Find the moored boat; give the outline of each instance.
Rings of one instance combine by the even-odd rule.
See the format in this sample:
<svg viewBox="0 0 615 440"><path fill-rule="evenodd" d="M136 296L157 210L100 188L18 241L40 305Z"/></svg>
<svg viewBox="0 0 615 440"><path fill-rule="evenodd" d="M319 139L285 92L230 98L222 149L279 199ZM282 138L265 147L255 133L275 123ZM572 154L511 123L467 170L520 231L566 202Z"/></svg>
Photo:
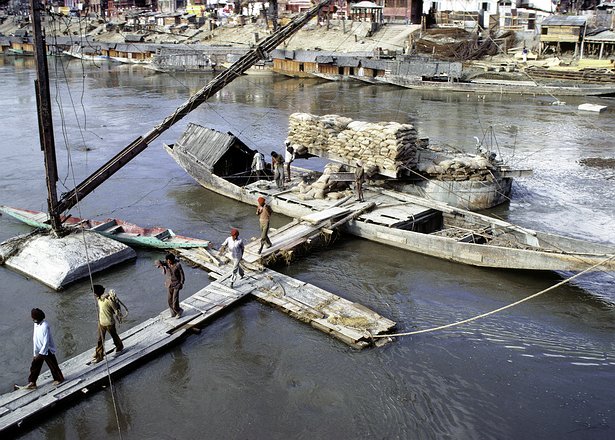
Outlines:
<svg viewBox="0 0 615 440"><path fill-rule="evenodd" d="M507 94L573 96L615 96L615 85L603 84L541 84L533 81L497 80L477 79L469 81L438 81L409 76L387 74L375 78L378 82L390 84L410 89L444 91L476 93L483 94Z"/></svg>
<svg viewBox="0 0 615 440"><path fill-rule="evenodd" d="M70 216L62 218L64 226L69 227L88 230L124 243L131 245L164 249L208 247L210 241L177 235L170 229L159 227L144 228L118 219L108 219L104 221L86 220ZM0 211L32 227L49 229L48 214L43 212L16 208L0 205Z"/></svg>
<svg viewBox="0 0 615 440"><path fill-rule="evenodd" d="M501 220L430 200L368 184L364 186L365 203L375 203L375 207L347 223L345 231L357 236L391 246L459 263L491 268L535 270L583 271L599 264L594 270L615 270L615 245L595 243L563 236L530 230ZM230 198L253 205L260 195L269 198L270 205L275 212L297 218L340 205L340 199L305 199L299 189L302 182L315 180L321 173L297 168L293 169L293 179L286 190L280 191L269 180L257 180L249 171L254 151L233 135L190 124L176 144L166 146L168 153L203 187ZM359 203L347 200L346 205Z"/></svg>

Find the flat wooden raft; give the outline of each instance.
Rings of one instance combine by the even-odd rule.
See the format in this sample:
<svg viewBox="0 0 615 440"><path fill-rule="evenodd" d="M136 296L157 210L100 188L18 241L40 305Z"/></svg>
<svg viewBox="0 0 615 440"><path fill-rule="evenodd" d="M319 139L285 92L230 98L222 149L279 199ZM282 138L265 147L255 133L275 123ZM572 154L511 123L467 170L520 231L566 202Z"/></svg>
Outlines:
<svg viewBox="0 0 615 440"><path fill-rule="evenodd" d="M376 343L380 345L390 342L388 338L373 339L373 335L385 334L395 327L396 323L359 304L347 300L315 286L262 267L245 263L246 277L237 281L235 285L235 289L242 289L245 282L249 283L250 293L262 302L273 306L295 318L312 326L356 348L364 348ZM218 262L217 266L205 253L192 249L183 249L179 251L182 258L209 271L211 276L226 285L230 274L230 265L219 263L220 259L214 257Z"/></svg>
<svg viewBox="0 0 615 440"><path fill-rule="evenodd" d="M168 310L120 334L126 348L118 357L113 354L113 345L109 340L106 344L107 350L106 361L95 364L89 363L94 353L93 348L60 364L61 369L66 379L61 385L55 387L51 384L52 380L48 370L40 376L37 390L19 390L0 396L0 433L18 428L26 420L50 409L62 401L78 398L85 395L92 387L107 380L107 365L112 376L133 367L158 351L169 346L187 333L191 328L201 324L245 296L252 288L248 280L236 289L231 289L218 283L214 282L180 303L185 311L181 319L171 318Z"/></svg>

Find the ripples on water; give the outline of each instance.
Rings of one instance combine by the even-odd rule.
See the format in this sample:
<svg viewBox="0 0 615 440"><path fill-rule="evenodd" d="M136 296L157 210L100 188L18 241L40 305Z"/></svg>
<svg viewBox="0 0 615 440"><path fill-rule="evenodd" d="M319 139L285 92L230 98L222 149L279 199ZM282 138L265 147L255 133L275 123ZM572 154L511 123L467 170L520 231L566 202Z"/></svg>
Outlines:
<svg viewBox="0 0 615 440"><path fill-rule="evenodd" d="M249 300L228 312L185 342L115 382L124 438L340 438L423 439L612 438L615 420L613 412L615 301L613 274L596 273L500 314L444 331L400 338L382 348L357 351L264 305ZM603 122L613 114L579 116L574 97L567 107L550 107L548 98L489 96L484 101L462 94L418 93L391 87L285 79L242 77L186 120L240 134L249 145L267 153L283 144L291 112L336 113L362 120L411 122L435 143L454 145L473 152L474 137L493 124L503 156L512 158L517 165L535 169L534 177L516 180L512 201L492 212L524 226L614 243L615 187L603 174L576 163L581 157L614 157L613 129ZM396 321L400 332L430 328L488 312L551 286L567 275L515 273L467 267L393 249L350 237L323 251L278 270L365 305ZM156 143L83 202L84 216L116 216L139 223L171 226L179 234L206 237L219 245L234 225L245 239L259 234L253 208L205 191L193 182ZM89 126L82 139L74 133L76 122L68 120L70 141L93 150L74 152L77 174L84 176L167 115L203 84L202 77L155 75L137 68L89 67L82 82L80 65L71 64L67 70L75 97L83 86ZM64 358L91 348L93 343L92 312L85 281L57 294L3 268L0 278L9 293L1 296L2 367L9 383L22 381L29 361L31 323L21 313L37 304L46 310ZM44 209L44 184L38 181L42 168L35 130L22 131L18 122L34 127L31 71L0 64L0 105L14 109L1 129L0 152L14 165L0 170L1 203ZM128 325L135 325L166 307L161 281L151 262L160 254L139 250L139 260L96 278L122 292L131 310ZM43 423L26 437L106 438L116 435L115 416L108 392L100 392ZM208 282L204 273L188 267L186 293L196 291ZM28 229L0 216L0 241ZM185 120L158 140L171 143L181 135ZM290 219L274 216L273 227L280 227ZM65 153L59 152L64 173Z"/></svg>

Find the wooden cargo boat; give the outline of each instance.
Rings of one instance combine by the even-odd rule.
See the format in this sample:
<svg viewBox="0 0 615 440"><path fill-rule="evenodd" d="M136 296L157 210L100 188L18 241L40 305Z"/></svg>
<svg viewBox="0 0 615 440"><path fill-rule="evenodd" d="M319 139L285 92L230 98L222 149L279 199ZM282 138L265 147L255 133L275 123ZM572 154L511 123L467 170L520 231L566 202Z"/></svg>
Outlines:
<svg viewBox="0 0 615 440"><path fill-rule="evenodd" d="M385 75L376 77L377 81L406 88L422 90L447 91L486 94L510 94L564 96L615 96L615 85L605 84L571 84L549 85L539 84L533 81L497 80L482 80L478 79L466 82L460 81L438 81L400 75Z"/></svg>
<svg viewBox="0 0 615 440"><path fill-rule="evenodd" d="M375 186L364 185L365 203L375 203L376 207L348 222L345 227L346 231L359 237L411 251L455 262L485 267L510 269L582 271L598 263L605 263L595 270L615 270L615 245L594 243L558 235L529 230L498 219L453 207L449 205ZM266 196L274 212L297 218L340 205L340 201L324 199L304 200L293 188L302 180L313 179L316 172L302 169L294 169L293 180L284 191L279 191L273 182L261 180L250 174L250 165L255 152L230 133L223 133L191 123L176 144L166 146L168 152L199 184L212 191L245 203L254 204L259 196Z"/></svg>
<svg viewBox="0 0 615 440"><path fill-rule="evenodd" d="M208 247L210 241L177 235L170 229L159 227L145 228L117 219L108 219L104 221L85 220L75 217L62 217L63 223L65 227L82 228L130 245L163 249L169 249L203 247ZM4 213L33 227L49 229L48 214L43 212L16 208L0 205L0 212Z"/></svg>

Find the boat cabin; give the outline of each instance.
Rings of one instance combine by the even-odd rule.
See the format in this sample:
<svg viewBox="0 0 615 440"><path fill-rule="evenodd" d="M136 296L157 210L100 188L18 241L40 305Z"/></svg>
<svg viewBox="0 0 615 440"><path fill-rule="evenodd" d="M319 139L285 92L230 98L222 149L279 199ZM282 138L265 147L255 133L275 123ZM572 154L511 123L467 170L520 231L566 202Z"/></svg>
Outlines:
<svg viewBox="0 0 615 440"><path fill-rule="evenodd" d="M243 186L258 179L251 171L252 160L257 151L250 148L238 138L231 134L222 132L190 123L174 147L185 151L189 151L191 156L195 158L200 169L239 186ZM266 170L266 174L271 174L270 170Z"/></svg>

